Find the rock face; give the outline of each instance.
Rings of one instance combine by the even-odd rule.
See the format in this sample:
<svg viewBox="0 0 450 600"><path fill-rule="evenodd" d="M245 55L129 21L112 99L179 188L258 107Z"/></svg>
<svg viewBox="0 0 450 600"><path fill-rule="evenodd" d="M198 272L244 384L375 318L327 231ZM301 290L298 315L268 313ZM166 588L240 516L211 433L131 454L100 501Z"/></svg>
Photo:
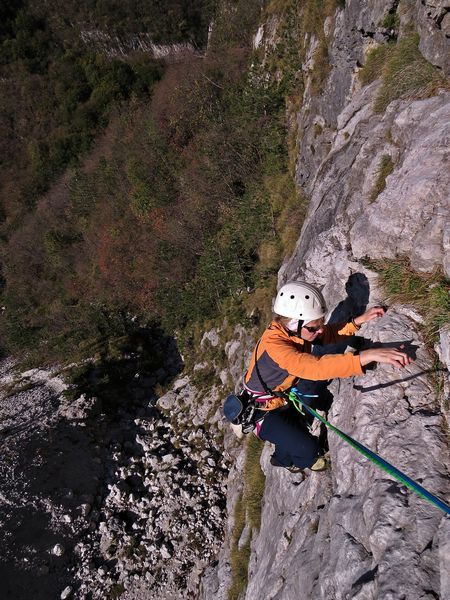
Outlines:
<svg viewBox="0 0 450 600"><path fill-rule="evenodd" d="M450 277L450 175L448 147L450 136L450 94L444 90L425 100L391 102L383 114L373 112L373 103L380 81L361 88L356 75L369 45L387 38L378 25L387 12L394 13L399 3L349 0L326 21L331 69L320 95L312 96L308 75L297 121L299 131L296 168L297 181L310 198L309 210L295 250L279 272L279 283L298 278L319 284L332 310L330 319L341 320L364 311L365 307L387 301L374 273L362 259L409 257L413 268L426 273L440 268ZM326 473L312 473L306 478L269 465L272 448L267 444L260 461L267 478L259 534L252 537L248 587L241 599L290 600L366 600L406 598L414 600L450 597L450 521L442 511L406 489L332 433L328 434L332 468ZM449 332L444 328L436 348L444 367L438 367L420 332L421 318L410 306L393 305L380 321L366 325L358 334L386 346L403 343L417 360L402 371L382 365L358 378L333 382L329 388L335 398L328 419L449 503L450 497L448 437L449 401ZM426 59L449 73L448 2L402 2L401 28L413 22L420 33L420 48ZM226 599L227 556L224 550L214 576L209 572L203 599ZM392 168L380 193L373 194L381 162L388 155ZM257 32L257 46L272 43L276 24L273 18ZM237 485L235 476L229 483L228 512L232 515ZM314 38L305 54L310 61Z"/></svg>
<svg viewBox="0 0 450 600"><path fill-rule="evenodd" d="M450 5L448 0L416 0L415 8L416 20L421 39L420 45L420 49L424 56L432 63L441 67L446 74L450 75Z"/></svg>
<svg viewBox="0 0 450 600"><path fill-rule="evenodd" d="M97 51L105 53L108 57L113 58L119 56L127 56L132 52L143 52L155 59L160 59L173 62L173 61L182 60L187 55L194 54L197 52L191 43L155 44L149 34L130 34L126 36L111 35L107 32L99 30L83 30L80 36L83 43L94 47Z"/></svg>
<svg viewBox="0 0 450 600"><path fill-rule="evenodd" d="M367 240L370 240L370 257L375 258L389 258L408 253L413 268L419 271L431 272L443 265L444 252L443 233L450 229L450 173L448 167L448 143L450 139L450 94L442 93L438 97L398 107L390 128L396 159L398 165L386 181L386 187L372 204L366 206L359 204L359 212L354 201L348 209L356 216L350 234L353 255L358 259L368 254ZM362 167L358 158L364 153L377 156L377 151L371 153L365 142L354 164L355 169ZM381 148L383 154L389 152L389 147Z"/></svg>

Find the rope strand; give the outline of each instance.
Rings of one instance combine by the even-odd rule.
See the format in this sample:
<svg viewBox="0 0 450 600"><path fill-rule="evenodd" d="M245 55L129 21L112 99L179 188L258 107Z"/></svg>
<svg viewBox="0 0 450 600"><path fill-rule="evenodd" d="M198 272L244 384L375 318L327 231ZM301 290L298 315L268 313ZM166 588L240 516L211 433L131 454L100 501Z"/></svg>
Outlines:
<svg viewBox="0 0 450 600"><path fill-rule="evenodd" d="M450 515L450 506L409 477L390 463L362 444L330 423L301 399L302 394L295 388L291 388L288 397L293 403L296 409L304 415L303 409L305 409L351 446L380 468L389 474L395 479L416 493L421 497L442 510L446 513Z"/></svg>

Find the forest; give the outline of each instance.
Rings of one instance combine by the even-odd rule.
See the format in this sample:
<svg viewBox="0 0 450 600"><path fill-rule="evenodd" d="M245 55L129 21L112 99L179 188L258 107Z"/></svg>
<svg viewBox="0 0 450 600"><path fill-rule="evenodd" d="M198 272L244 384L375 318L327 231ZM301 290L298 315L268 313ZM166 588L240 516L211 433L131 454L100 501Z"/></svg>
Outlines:
<svg viewBox="0 0 450 600"><path fill-rule="evenodd" d="M159 2L149 3L143 16L132 2L120 3L120 19L115 19L115 4L96 2L94 6L71 2L57 15L46 3L15 2L2 9L0 39L1 101L1 287L3 352L35 354L41 362L91 356L111 338L122 339L136 324L161 323L169 334L218 315L241 319L244 298L257 289L270 296L285 244L292 243L287 217L292 206L302 207L289 173L285 122L286 82L268 83L260 76L258 52L252 49L252 36L262 8L260 2L236 2L231 10L226 4L173 2L169 11ZM126 56L107 57L79 39L83 27L95 27L123 35L139 31L138 23L153 34L147 24L159 13L164 15L155 40L190 42L193 51L163 63L137 51ZM212 17L214 25L206 48L207 30Z"/></svg>

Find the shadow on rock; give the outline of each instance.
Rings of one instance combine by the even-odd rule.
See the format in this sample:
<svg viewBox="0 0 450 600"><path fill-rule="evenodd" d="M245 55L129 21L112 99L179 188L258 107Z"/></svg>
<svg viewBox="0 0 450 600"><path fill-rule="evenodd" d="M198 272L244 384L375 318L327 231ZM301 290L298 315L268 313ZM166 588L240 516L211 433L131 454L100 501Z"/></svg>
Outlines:
<svg viewBox="0 0 450 600"><path fill-rule="evenodd" d="M94 365L90 364L75 372L67 397L57 396L47 388L41 386L39 394L30 389L28 403L41 404L33 419L23 419L23 409L18 408L21 424L16 428L13 423L4 434L0 447L2 458L0 465L0 542L3 550L0 559L1 597L17 600L46 600L59 597L63 589L70 584L75 591L81 583L73 577L82 564L94 572L108 562L93 551L93 540L104 510L104 499L108 492L108 484L114 477L114 456L118 446L131 452L139 427L133 422L136 418L152 420L157 412L149 403L154 396L156 384L167 385L181 369L182 363L175 341L155 329L137 331L123 355L112 358L107 356ZM130 528L135 516L129 514L124 519ZM130 490L134 487L131 479Z"/></svg>
<svg viewBox="0 0 450 600"><path fill-rule="evenodd" d="M366 348L395 348L400 350L408 355L412 360L416 360L417 356L417 350L419 347L418 345L413 343L412 340L402 340L404 341L381 342L371 342Z"/></svg>
<svg viewBox="0 0 450 600"><path fill-rule="evenodd" d="M329 323L348 322L352 318L360 315L365 312L369 301L370 289L369 283L367 277L362 273L353 273L346 282L345 288L348 296L336 306L331 315L328 321Z"/></svg>
<svg viewBox="0 0 450 600"><path fill-rule="evenodd" d="M371 386L363 386L355 384L354 383L353 388L363 393L374 391L379 389L383 389L397 384L406 382L426 374L441 372L447 372L447 369L443 368L436 368L432 369L422 370L407 377L401 379L397 379L389 381L390 382L381 383Z"/></svg>

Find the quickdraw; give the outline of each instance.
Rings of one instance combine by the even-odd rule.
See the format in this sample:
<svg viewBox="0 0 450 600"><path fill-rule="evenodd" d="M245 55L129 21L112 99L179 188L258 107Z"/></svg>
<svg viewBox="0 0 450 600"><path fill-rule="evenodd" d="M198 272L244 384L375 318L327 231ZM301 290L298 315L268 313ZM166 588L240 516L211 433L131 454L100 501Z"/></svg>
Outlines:
<svg viewBox="0 0 450 600"><path fill-rule="evenodd" d="M418 483L371 450L359 442L330 423L323 417L302 400L302 397L314 397L310 395L303 395L296 387L292 388L287 396L297 410L303 414L305 410L327 426L326 427L335 433L342 439L373 463L389 474L395 479L416 493L425 500L444 511L445 513L450 514L450 507L442 500L427 490Z"/></svg>

